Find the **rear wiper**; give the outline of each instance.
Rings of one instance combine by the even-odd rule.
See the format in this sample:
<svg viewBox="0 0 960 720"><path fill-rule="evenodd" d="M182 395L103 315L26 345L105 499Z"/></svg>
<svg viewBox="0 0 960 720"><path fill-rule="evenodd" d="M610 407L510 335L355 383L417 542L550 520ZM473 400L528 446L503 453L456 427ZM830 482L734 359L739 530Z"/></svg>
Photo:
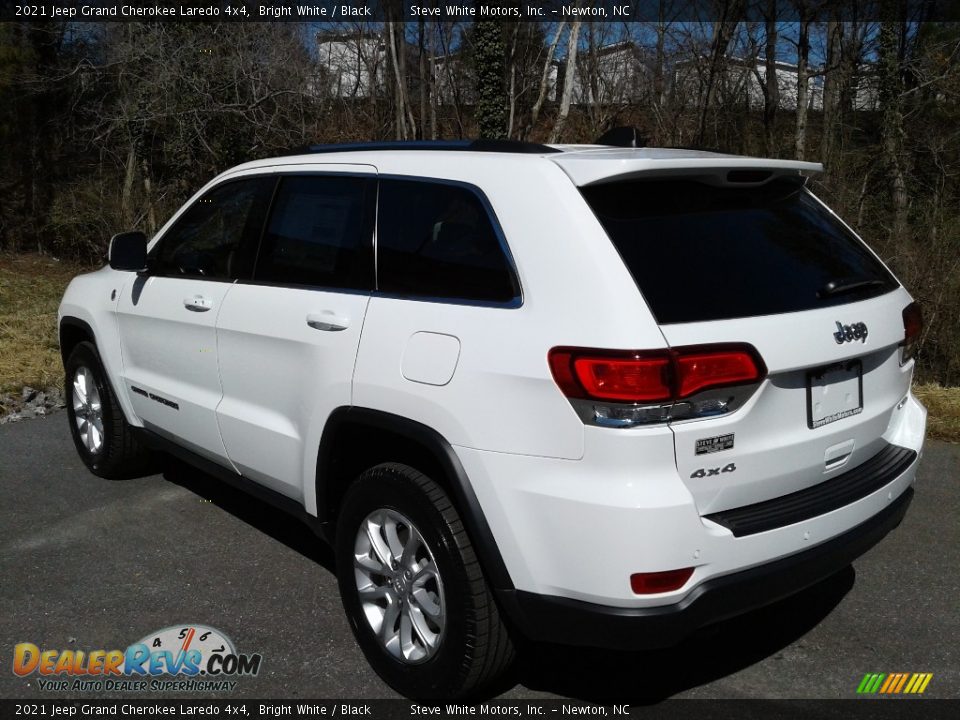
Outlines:
<svg viewBox="0 0 960 720"><path fill-rule="evenodd" d="M885 286L886 282L879 279L837 279L827 282L817 293L818 298L823 298L873 287Z"/></svg>

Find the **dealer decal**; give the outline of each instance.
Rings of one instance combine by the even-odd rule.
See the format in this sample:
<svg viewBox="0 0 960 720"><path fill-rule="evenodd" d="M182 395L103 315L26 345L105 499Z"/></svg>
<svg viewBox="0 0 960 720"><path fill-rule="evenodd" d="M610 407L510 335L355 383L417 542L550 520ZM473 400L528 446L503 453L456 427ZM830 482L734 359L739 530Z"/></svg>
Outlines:
<svg viewBox="0 0 960 720"><path fill-rule="evenodd" d="M731 433L723 435L699 439L696 440L695 449L695 454L698 455L713 453L731 449L734 447L734 433Z"/></svg>

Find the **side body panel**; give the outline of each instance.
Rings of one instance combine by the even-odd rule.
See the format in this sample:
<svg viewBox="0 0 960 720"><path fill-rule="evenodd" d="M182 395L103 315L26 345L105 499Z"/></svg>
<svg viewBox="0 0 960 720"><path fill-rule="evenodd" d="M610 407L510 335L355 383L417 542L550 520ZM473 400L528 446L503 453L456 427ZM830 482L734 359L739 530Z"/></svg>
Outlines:
<svg viewBox="0 0 960 720"><path fill-rule="evenodd" d="M135 425L140 424L134 412L127 389L119 382L123 368L120 340L117 327L116 308L120 296L136 277L135 273L114 271L108 265L99 270L78 276L71 281L65 293L58 310L58 326L73 319L82 323L92 331L100 356L126 418Z"/></svg>

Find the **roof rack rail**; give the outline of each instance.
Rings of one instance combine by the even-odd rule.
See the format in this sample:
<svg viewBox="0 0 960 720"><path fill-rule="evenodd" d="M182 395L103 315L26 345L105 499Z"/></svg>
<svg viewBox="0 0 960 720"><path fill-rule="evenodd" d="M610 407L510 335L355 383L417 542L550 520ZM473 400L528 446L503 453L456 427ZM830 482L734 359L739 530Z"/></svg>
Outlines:
<svg viewBox="0 0 960 720"><path fill-rule="evenodd" d="M289 151L287 155L369 151L400 151L417 150L491 152L537 154L556 153L562 151L547 145L520 141L479 139L477 140L437 140L357 142L338 144L320 144L312 145Z"/></svg>
<svg viewBox="0 0 960 720"><path fill-rule="evenodd" d="M613 127L595 140L594 144L615 147L639 148L647 147L648 140L637 128L628 126ZM715 148L695 145L691 146L663 146L657 145L657 149L687 150L718 153L723 154L721 150Z"/></svg>
<svg viewBox="0 0 960 720"><path fill-rule="evenodd" d="M641 134L637 128L628 126L620 126L609 129L595 140L594 144L617 147L627 147L632 148L645 147L647 143L647 138Z"/></svg>
<svg viewBox="0 0 960 720"><path fill-rule="evenodd" d="M737 153L726 152L718 148L697 145L683 146L679 145L677 146L659 146L665 149L678 150L683 150L714 153L726 155L736 155Z"/></svg>

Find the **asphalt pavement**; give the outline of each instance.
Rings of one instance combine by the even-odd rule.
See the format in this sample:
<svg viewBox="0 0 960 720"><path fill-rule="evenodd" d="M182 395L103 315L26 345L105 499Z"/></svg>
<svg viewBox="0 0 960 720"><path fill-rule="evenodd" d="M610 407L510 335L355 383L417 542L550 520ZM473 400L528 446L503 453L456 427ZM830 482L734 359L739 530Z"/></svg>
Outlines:
<svg viewBox="0 0 960 720"><path fill-rule="evenodd" d="M217 628L233 639L239 652L263 655L259 675L240 679L229 698L396 698L367 665L344 620L329 551L303 525L188 467L171 462L160 475L125 481L100 480L88 472L74 452L63 412L48 417L0 426L0 698L118 697L118 692L41 691L35 673L21 678L12 673L13 646L28 641L42 649L119 650L167 626L200 624ZM914 502L904 523L854 566L793 598L715 627L670 651L610 653L549 646L525 647L504 699L557 697L630 703L653 702L667 698L852 698L865 672L933 672L927 697L960 698L960 614L957 607L960 594L960 446L930 441L920 465Z"/></svg>

